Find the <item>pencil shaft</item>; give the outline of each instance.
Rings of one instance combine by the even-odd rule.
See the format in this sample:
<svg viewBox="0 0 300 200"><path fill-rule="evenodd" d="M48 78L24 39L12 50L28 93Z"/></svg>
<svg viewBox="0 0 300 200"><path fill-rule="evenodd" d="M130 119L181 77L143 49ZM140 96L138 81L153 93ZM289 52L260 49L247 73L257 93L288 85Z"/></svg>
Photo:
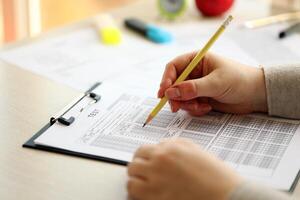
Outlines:
<svg viewBox="0 0 300 200"><path fill-rule="evenodd" d="M222 33L223 33L225 29L222 25L218 30L207 43L202 50L198 52L194 58L187 67L178 78L175 82L175 84L179 83L185 80L198 64L203 58L210 48Z"/></svg>
<svg viewBox="0 0 300 200"><path fill-rule="evenodd" d="M150 117L151 115L153 119L164 106L167 102L168 101L167 97L164 96L152 111L150 114Z"/></svg>
<svg viewBox="0 0 300 200"><path fill-rule="evenodd" d="M232 16L229 16L225 22L222 25L210 39L202 49L203 50L200 50L182 73L175 82L174 84L180 83L180 82L184 81L193 70L203 58L210 48L224 31L226 28L226 27L232 19ZM157 105L152 111L149 116L151 116L151 118L154 118L168 101L167 97L164 96Z"/></svg>

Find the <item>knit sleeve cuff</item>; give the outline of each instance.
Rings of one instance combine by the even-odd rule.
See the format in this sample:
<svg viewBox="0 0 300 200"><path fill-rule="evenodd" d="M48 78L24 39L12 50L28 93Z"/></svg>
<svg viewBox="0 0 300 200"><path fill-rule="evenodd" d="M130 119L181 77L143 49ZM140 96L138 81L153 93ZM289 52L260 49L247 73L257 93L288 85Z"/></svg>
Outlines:
<svg viewBox="0 0 300 200"><path fill-rule="evenodd" d="M282 117L296 119L300 119L300 63L299 65L279 66L268 67L264 67L265 80L266 86L267 97L268 109L269 115Z"/></svg>

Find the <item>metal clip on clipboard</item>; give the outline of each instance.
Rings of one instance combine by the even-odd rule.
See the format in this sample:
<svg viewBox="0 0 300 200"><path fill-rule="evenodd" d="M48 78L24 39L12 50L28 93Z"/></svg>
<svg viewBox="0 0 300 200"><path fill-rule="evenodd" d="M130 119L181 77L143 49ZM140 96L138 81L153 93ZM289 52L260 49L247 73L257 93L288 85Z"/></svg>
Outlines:
<svg viewBox="0 0 300 200"><path fill-rule="evenodd" d="M96 83L93 87L82 96L73 104L72 104L69 106L62 112L63 114L58 117L51 117L50 120L50 124L52 125L58 122L63 125L68 126L69 126L74 122L76 118L75 116L71 116L68 118L62 117L68 112L75 106L83 99L86 97L89 97L93 99L94 100L90 102L86 105L80 109L79 114L83 112L86 109L93 104L97 103L101 98L101 96L95 93L91 92L94 89L100 85L102 83Z"/></svg>

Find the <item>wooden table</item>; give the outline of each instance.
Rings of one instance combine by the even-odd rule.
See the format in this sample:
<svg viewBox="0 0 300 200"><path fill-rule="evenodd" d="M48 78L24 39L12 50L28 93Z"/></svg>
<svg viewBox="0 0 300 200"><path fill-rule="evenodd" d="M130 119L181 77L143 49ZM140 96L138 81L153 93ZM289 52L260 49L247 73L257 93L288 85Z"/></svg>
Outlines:
<svg viewBox="0 0 300 200"><path fill-rule="evenodd" d="M117 200L126 199L126 168L123 166L58 154L22 148L22 144L43 126L50 118L55 113L61 109L77 96L79 92L46 79L14 66L0 62L0 96L1 94L0 106L0 199L10 200L25 199L35 200L60 199L66 200L87 199L94 199ZM146 0L113 12L116 17L128 16L130 14L142 16L146 19L158 17L155 13L150 14L144 12L145 5L149 11L148 5L150 1ZM299 184L294 195L300 199L300 188ZM10 48L23 44L23 43L13 44Z"/></svg>

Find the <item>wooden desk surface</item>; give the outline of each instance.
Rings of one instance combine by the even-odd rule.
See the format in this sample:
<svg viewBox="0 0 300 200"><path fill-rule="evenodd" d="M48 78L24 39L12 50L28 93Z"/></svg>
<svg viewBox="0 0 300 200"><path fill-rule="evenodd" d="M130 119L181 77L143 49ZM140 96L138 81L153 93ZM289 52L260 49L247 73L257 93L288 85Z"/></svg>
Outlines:
<svg viewBox="0 0 300 200"><path fill-rule="evenodd" d="M0 123L1 130L0 139L0 199L73 199L125 199L125 186L126 172L125 167L68 156L22 148L22 144L43 126L50 118L52 113L56 113L78 95L78 92L40 77L29 72L7 64L0 62L0 87L1 99L0 108L1 112Z"/></svg>
<svg viewBox="0 0 300 200"><path fill-rule="evenodd" d="M45 200L51 199L61 200L92 199L119 200L126 199L126 167L118 165L64 155L22 148L22 144L27 140L45 124L54 113L56 113L65 106L80 93L67 87L63 86L19 68L2 62L0 62L0 96L1 94L0 106L0 199L10 200L25 199L36 200L34 199ZM114 13L119 16L127 16L130 10L136 10L142 14L143 10L131 7ZM300 186L296 189L294 196L300 198ZM143 6L140 2L137 6Z"/></svg>

